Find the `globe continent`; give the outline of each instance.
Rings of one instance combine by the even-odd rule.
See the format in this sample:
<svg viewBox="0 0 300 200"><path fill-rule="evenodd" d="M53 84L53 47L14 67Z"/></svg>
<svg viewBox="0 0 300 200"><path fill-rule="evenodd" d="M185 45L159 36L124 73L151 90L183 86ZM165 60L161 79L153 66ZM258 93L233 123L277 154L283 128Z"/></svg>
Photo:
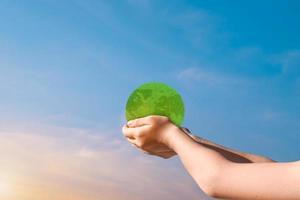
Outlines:
<svg viewBox="0 0 300 200"><path fill-rule="evenodd" d="M168 117L172 122L178 126L182 124L184 117L184 104L182 99L178 92L174 89L167 85L163 83L157 82L150 82L142 85L135 90L129 97L126 106L126 118L128 121L134 119L144 117L151 115L159 115Z"/></svg>

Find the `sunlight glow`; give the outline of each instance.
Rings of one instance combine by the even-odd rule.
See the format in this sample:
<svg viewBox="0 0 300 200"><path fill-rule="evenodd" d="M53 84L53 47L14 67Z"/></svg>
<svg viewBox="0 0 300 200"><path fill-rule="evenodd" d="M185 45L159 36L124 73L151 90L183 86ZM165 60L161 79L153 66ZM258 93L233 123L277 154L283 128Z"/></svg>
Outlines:
<svg viewBox="0 0 300 200"><path fill-rule="evenodd" d="M3 197L9 195L10 191L11 191L11 187L9 183L5 181L0 179L0 197Z"/></svg>

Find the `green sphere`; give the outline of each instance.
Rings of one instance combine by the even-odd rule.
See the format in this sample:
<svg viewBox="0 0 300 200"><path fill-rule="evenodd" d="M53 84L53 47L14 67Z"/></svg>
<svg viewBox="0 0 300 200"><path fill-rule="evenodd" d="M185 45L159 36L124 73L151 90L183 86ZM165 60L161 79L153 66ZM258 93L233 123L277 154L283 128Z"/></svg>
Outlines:
<svg viewBox="0 0 300 200"><path fill-rule="evenodd" d="M167 85L163 83L157 82L150 82L142 85L135 90L133 92L129 97L126 106L126 119L129 121L138 118L145 117L151 115L156 115L165 116L169 118L175 125L180 126L184 119L184 104L182 99L178 92L174 89Z"/></svg>

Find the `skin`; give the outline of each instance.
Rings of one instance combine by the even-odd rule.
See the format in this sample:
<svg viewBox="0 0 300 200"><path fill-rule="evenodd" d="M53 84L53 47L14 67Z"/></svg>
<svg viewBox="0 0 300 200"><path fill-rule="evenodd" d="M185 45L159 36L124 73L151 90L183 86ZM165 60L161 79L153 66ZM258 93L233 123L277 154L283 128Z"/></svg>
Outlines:
<svg viewBox="0 0 300 200"><path fill-rule="evenodd" d="M185 168L204 192L213 197L226 199L253 200L300 200L300 162L294 162L280 163L264 157L256 155L244 153L230 149L192 135L186 129L178 127L172 123L167 117L154 115L129 121L122 129L124 135L128 141L139 149L148 154L155 155L164 158L169 158L175 155L179 156Z"/></svg>

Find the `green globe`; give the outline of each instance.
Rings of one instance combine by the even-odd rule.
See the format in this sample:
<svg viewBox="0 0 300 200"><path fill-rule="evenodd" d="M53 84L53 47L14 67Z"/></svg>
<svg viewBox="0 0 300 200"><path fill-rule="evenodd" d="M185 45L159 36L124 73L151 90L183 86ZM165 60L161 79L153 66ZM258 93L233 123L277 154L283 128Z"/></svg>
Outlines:
<svg viewBox="0 0 300 200"><path fill-rule="evenodd" d="M178 92L174 89L167 85L163 83L157 82L150 82L142 85L137 88L133 92L129 97L126 106L126 119L129 121L138 118L145 117L151 115L156 115L165 116L169 118L175 125L180 126L184 119L184 104L182 99Z"/></svg>

